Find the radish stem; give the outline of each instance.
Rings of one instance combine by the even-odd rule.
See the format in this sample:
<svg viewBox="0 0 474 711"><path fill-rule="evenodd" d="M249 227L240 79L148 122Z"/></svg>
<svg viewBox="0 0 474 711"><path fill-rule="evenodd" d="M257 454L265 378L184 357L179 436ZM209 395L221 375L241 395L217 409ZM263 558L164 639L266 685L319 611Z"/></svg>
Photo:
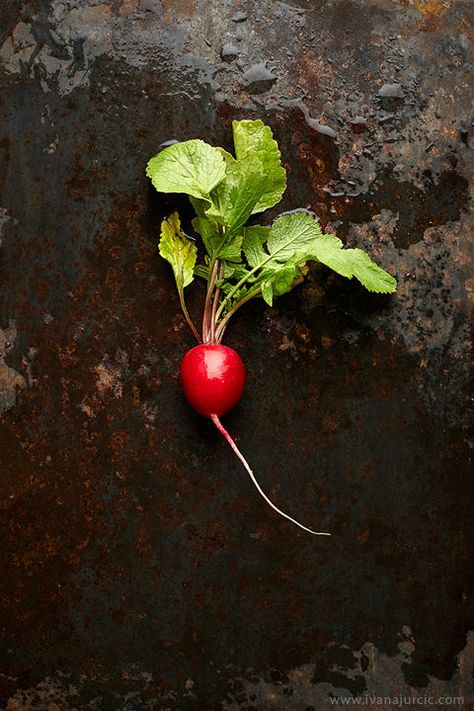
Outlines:
<svg viewBox="0 0 474 711"><path fill-rule="evenodd" d="M271 507L278 513L302 529L314 535L319 535L330 536L330 533L322 532L316 532L306 527L276 507L263 491L255 477L248 463L238 448L234 441L221 422L217 415L211 415L211 418L216 427L226 440L236 455L242 463L260 494Z"/></svg>
<svg viewBox="0 0 474 711"><path fill-rule="evenodd" d="M184 294L182 290L179 290L179 298L181 307L186 320L191 330L199 343L202 343L201 338L190 316L186 306L184 298Z"/></svg>
<svg viewBox="0 0 474 711"><path fill-rule="evenodd" d="M210 320L210 337L211 343L216 343L216 328L217 324L216 317L216 313L221 291L220 286L215 289L212 305ZM222 280L224 269L224 263L218 260L217 259L218 269L218 280Z"/></svg>
<svg viewBox="0 0 474 711"><path fill-rule="evenodd" d="M233 287L222 301L216 315L216 318L219 319L223 312L227 304L231 299L245 283L247 281L260 269L264 269L262 268L275 257L271 254L265 257L260 263L259 265L251 269L245 276L241 278L239 282Z"/></svg>
<svg viewBox="0 0 474 711"><path fill-rule="evenodd" d="M220 322L217 328L216 333L216 342L220 343L223 337L225 330L232 315L244 304L259 293L262 287L258 286L233 306L233 307Z"/></svg>
<svg viewBox="0 0 474 711"><path fill-rule="evenodd" d="M211 301L217 276L218 263L216 259L209 267L209 275L207 292L203 316L202 331L203 343L209 343L210 329Z"/></svg>

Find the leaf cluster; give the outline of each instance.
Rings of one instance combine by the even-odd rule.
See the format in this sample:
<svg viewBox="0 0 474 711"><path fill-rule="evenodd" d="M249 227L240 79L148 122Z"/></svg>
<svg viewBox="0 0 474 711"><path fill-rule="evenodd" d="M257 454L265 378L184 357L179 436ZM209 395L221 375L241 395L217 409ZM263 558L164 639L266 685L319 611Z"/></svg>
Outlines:
<svg viewBox="0 0 474 711"><path fill-rule="evenodd" d="M177 212L163 221L159 246L161 255L172 265L180 297L196 275L203 278L217 290L210 300L218 300L213 311L216 327L244 302L258 295L271 305L275 297L285 294L304 278L309 262L321 262L342 276L357 279L369 292L388 293L396 291L396 280L380 267L361 249L346 249L339 238L332 234L324 234L317 220L308 213L296 212L278 217L270 227L258 225L245 226L250 217L276 205L281 199L286 187L286 172L281 162L281 154L270 128L258 120L233 121L234 156L222 148L210 146L199 138L171 145L152 158L147 165L147 173L156 189L166 193L183 193L188 194L196 214L192 225L201 238L206 251L204 262L197 264L197 250L195 244L182 233Z"/></svg>

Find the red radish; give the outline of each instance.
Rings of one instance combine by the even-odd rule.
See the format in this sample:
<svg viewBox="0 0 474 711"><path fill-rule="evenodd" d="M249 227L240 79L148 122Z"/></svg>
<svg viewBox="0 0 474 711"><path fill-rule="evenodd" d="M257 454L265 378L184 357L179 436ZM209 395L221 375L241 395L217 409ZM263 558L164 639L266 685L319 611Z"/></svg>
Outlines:
<svg viewBox="0 0 474 711"><path fill-rule="evenodd" d="M235 350L224 345L218 344L201 344L188 351L182 360L180 372L182 385L187 401L195 411L206 417L221 416L232 410L239 401L242 395L245 383L245 370L241 359Z"/></svg>
<svg viewBox="0 0 474 711"><path fill-rule="evenodd" d="M146 173L159 192L188 194L195 214L192 224L193 230L200 235L205 252L201 257L194 237L185 235L178 212L173 212L162 221L159 248L160 255L171 265L183 314L199 345L185 354L181 366L181 380L187 400L198 413L211 419L243 464L261 495L274 510L301 528L316 535L331 535L310 530L276 507L261 489L250 467L219 419L240 401L245 383L245 371L242 361L235 351L221 344L230 320L239 309L251 299L262 298L271 308L274 298L290 291L304 280L311 262L320 262L348 279L356 277L370 292L393 293L396 289L396 280L372 261L362 249L345 249L341 240L334 234L324 234L314 214L308 210L291 210L278 216L270 226L246 223L252 216L275 206L280 200L286 187L286 173L281 161L281 153L270 128L258 120L232 121L235 156L200 139L162 143L163 150L149 160ZM207 285L200 333L187 308L184 291L196 277L203 278Z"/></svg>
<svg viewBox="0 0 474 711"><path fill-rule="evenodd" d="M186 398L191 407L200 414L211 419L219 431L224 437L244 466L259 492L268 504L277 512L304 530L316 535L331 535L328 533L316 532L304 526L275 506L261 488L250 467L230 435L222 424L219 418L227 413L237 405L243 393L245 382L245 371L243 363L236 351L229 347L215 343L206 343L194 347L186 353L181 363L180 372L182 386Z"/></svg>

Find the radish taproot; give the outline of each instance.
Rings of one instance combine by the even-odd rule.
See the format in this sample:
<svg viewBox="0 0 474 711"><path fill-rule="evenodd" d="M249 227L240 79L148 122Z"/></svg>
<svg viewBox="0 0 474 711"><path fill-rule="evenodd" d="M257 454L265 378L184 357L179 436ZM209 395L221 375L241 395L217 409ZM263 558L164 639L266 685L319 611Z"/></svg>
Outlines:
<svg viewBox="0 0 474 711"><path fill-rule="evenodd" d="M182 231L179 215L175 212L162 221L159 247L160 255L171 264L183 314L199 345L188 351L182 361L180 371L182 385L187 402L200 414L211 419L241 461L262 497L278 513L304 530L316 535L331 535L310 529L279 509L262 490L252 470L220 419L239 402L245 383L245 370L240 355L221 343L230 320L248 300L261 297L271 307L274 297L285 294L301 282L308 273L308 262L320 262L344 277L355 277L369 292L390 293L396 291L396 280L379 266L361 249L346 249L340 239L333 234L324 234L315 216L306 210L283 213L269 226L246 224L251 215L267 210L279 202L286 187L286 173L281 163L280 151L270 128L258 120L232 121L235 157L223 149L195 139L169 145L148 161L147 174L159 192L188 194L196 214L191 224L202 241L206 256L198 263L197 242ZM207 286L200 333L187 309L183 291L196 277L204 278Z"/></svg>
<svg viewBox="0 0 474 711"><path fill-rule="evenodd" d="M235 350L220 344L200 344L187 351L181 363L180 372L181 382L185 396L190 406L200 415L210 418L227 441L242 463L258 490L271 507L280 514L305 530L316 535L331 535L324 533L317 533L302 525L275 506L261 488L251 468L219 418L232 410L239 402L243 392L245 383L245 370L242 360Z"/></svg>

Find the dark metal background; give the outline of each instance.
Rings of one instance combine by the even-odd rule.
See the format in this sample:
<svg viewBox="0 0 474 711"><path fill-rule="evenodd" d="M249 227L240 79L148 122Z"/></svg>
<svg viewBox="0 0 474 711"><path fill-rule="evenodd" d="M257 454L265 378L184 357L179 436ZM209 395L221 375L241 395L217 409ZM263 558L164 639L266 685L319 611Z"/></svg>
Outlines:
<svg viewBox="0 0 474 711"><path fill-rule="evenodd" d="M274 709L300 711L329 708L330 693L459 693L472 702L473 637L466 636L472 625L472 360L469 315L474 292L473 243L468 223L472 79L469 62L473 4L467 0L331 0L233 3L222 0L51 0L11 0L0 7L1 140L0 271L1 642L0 697L6 709ZM259 117L271 125L281 146L290 186L278 211L306 205L350 245L363 247L399 279L395 297L378 297L317 267L305 285L270 307L250 303L228 332L228 343L238 350L248 367L248 387L243 402L226 422L275 502L310 526L334 532L330 540L302 534L267 508L218 434L184 404L177 379L180 358L193 341L181 318L170 271L156 253L160 216L181 202L152 195L143 166L163 140L197 137L229 147L232 118ZM204 292L197 283L187 292L192 312L198 314Z"/></svg>

